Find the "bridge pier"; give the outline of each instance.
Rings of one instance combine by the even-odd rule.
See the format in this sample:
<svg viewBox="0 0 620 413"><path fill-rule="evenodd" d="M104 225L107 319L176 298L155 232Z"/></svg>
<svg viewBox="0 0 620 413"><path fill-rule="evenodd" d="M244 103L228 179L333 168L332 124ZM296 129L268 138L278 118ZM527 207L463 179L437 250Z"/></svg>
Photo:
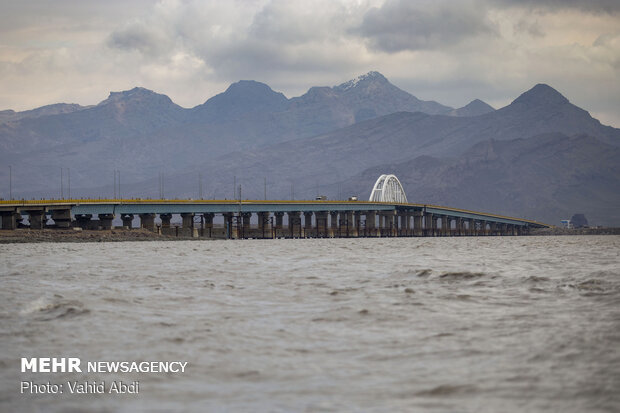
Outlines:
<svg viewBox="0 0 620 413"><path fill-rule="evenodd" d="M203 213L204 226L204 230L202 236L210 238L214 237L213 236L213 219L215 214L213 213Z"/></svg>
<svg viewBox="0 0 620 413"><path fill-rule="evenodd" d="M194 226L194 218L195 214L193 213L181 213L182 223L182 228L187 229L192 229ZM160 216L161 218L161 213Z"/></svg>
<svg viewBox="0 0 620 413"><path fill-rule="evenodd" d="M407 211L403 214L404 222L404 235L408 237L412 235L412 217L411 213Z"/></svg>
<svg viewBox="0 0 620 413"><path fill-rule="evenodd" d="M312 222L313 212L308 211L303 213L304 219L303 232L303 236L306 238L313 237L313 227Z"/></svg>
<svg viewBox="0 0 620 413"><path fill-rule="evenodd" d="M17 228L17 224L21 221L21 214L17 213L13 211L0 211L2 230L13 230Z"/></svg>
<svg viewBox="0 0 620 413"><path fill-rule="evenodd" d="M260 238L273 238L272 230L270 223L270 212L257 212L258 220L258 230Z"/></svg>
<svg viewBox="0 0 620 413"><path fill-rule="evenodd" d="M275 235L278 239L279 238L284 236L283 231L283 220L284 212L274 212L275 220Z"/></svg>
<svg viewBox="0 0 620 413"><path fill-rule="evenodd" d="M47 219L45 208L39 208L37 209L29 209L25 211L28 215L31 229L42 229L45 227Z"/></svg>
<svg viewBox="0 0 620 413"><path fill-rule="evenodd" d="M140 220L140 227L146 229L150 231L155 231L155 213L141 213L143 214L139 214Z"/></svg>
<svg viewBox="0 0 620 413"><path fill-rule="evenodd" d="M315 213L316 225L316 237L324 238L328 236L328 211L319 211Z"/></svg>
<svg viewBox="0 0 620 413"><path fill-rule="evenodd" d="M302 238L301 229L301 216L300 218L301 213L298 211L287 212L288 217L289 235L292 238Z"/></svg>
<svg viewBox="0 0 620 413"><path fill-rule="evenodd" d="M98 214L99 224L100 228L104 230L111 230L112 226L113 220L115 216L114 214Z"/></svg>
<svg viewBox="0 0 620 413"><path fill-rule="evenodd" d="M92 219L92 214L76 214L75 217L75 222L78 227L83 229L84 230L91 229L92 224L91 217Z"/></svg>
<svg viewBox="0 0 620 413"><path fill-rule="evenodd" d="M472 219L468 219L470 220L467 220L467 235L470 236L475 236L476 226L476 221Z"/></svg>
<svg viewBox="0 0 620 413"><path fill-rule="evenodd" d="M232 239L236 238L236 228L234 227L233 220L234 214L230 212L225 212L227 213L222 213L222 215L224 219L224 235L225 239Z"/></svg>
<svg viewBox="0 0 620 413"><path fill-rule="evenodd" d="M397 220L394 218L397 218L396 211L388 211L384 213L385 223L385 228L384 232L386 236L391 237L397 236L398 232Z"/></svg>
<svg viewBox="0 0 620 413"><path fill-rule="evenodd" d="M134 215L132 214L122 214L121 217L123 225L123 227L127 227L125 228L130 229L132 228L132 222L134 218Z"/></svg>
<svg viewBox="0 0 620 413"><path fill-rule="evenodd" d="M432 236L435 237L441 235L439 234L438 221L439 217L437 215L433 215L431 219L431 228Z"/></svg>
<svg viewBox="0 0 620 413"><path fill-rule="evenodd" d="M51 217L55 224L57 228L71 228L71 208L66 208L64 209L55 209L50 212L52 212Z"/></svg>
<svg viewBox="0 0 620 413"><path fill-rule="evenodd" d="M388 234L387 230L388 224L388 219L384 211L378 213L378 236L382 237L386 237Z"/></svg>
<svg viewBox="0 0 620 413"><path fill-rule="evenodd" d="M329 223L328 236L332 238L336 237L338 232L338 221L339 221L338 217L339 213L336 211L329 211Z"/></svg>
<svg viewBox="0 0 620 413"><path fill-rule="evenodd" d="M350 237L354 236L354 227L355 229L354 220L354 216L352 211L344 211L344 213L341 213L341 236Z"/></svg>
<svg viewBox="0 0 620 413"><path fill-rule="evenodd" d="M413 235L417 237L423 236L424 234L423 225L423 221L424 215L422 211L414 211L413 216L414 225L413 228Z"/></svg>
<svg viewBox="0 0 620 413"><path fill-rule="evenodd" d="M240 229L241 231L238 235L238 237L242 239L249 238L251 237L251 224L250 226L252 213L250 212L244 212L240 214L241 223L241 227L238 230Z"/></svg>
<svg viewBox="0 0 620 413"><path fill-rule="evenodd" d="M443 215L442 217L441 215L441 229L440 234L441 232L441 236L446 237L450 235L449 232L449 218L447 215Z"/></svg>
<svg viewBox="0 0 620 413"><path fill-rule="evenodd" d="M395 224L397 227L397 236L402 237L400 236L405 236L405 215L403 212L397 211L395 219Z"/></svg>
<svg viewBox="0 0 620 413"><path fill-rule="evenodd" d="M160 212L159 217L161 221L161 225L162 229L169 229L171 226L171 222L172 214L170 213L161 213Z"/></svg>
<svg viewBox="0 0 620 413"><path fill-rule="evenodd" d="M365 221L364 236L371 237L376 237L377 233L376 226L376 211L366 211L365 216Z"/></svg>
<svg viewBox="0 0 620 413"><path fill-rule="evenodd" d="M361 211L354 211L353 214L353 222L354 224L352 230L352 236L357 237L361 236L360 235L361 227Z"/></svg>

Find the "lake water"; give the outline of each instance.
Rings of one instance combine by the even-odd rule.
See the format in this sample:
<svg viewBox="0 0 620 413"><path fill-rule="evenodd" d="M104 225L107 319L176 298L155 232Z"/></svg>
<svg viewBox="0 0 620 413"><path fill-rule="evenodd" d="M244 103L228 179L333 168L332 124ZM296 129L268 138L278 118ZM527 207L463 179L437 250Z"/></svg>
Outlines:
<svg viewBox="0 0 620 413"><path fill-rule="evenodd" d="M551 412L620 411L620 236L507 237L203 241L167 242L0 244L0 412L135 411L290 411ZM80 357L83 368L87 361L187 361L184 373L21 373L21 357ZM66 382L82 381L139 381L139 394L70 394ZM21 394L21 381L65 383L64 394Z"/></svg>

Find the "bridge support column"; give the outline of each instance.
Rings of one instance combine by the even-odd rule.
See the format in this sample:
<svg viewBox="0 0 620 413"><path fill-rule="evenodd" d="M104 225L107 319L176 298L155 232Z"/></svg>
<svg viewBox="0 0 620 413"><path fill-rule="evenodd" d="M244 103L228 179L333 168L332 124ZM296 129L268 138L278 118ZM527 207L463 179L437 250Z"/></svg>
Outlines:
<svg viewBox="0 0 620 413"><path fill-rule="evenodd" d="M194 223L193 221L194 217L194 213L183 213L181 214L182 220L182 227L185 228L190 228L190 229L194 227Z"/></svg>
<svg viewBox="0 0 620 413"><path fill-rule="evenodd" d="M251 236L251 225L250 225L252 213L250 212L244 212L240 214L241 220L241 233L237 235L240 238L250 238Z"/></svg>
<svg viewBox="0 0 620 413"><path fill-rule="evenodd" d="M493 222L490 222L489 225L489 234L493 236L497 235L497 223Z"/></svg>
<svg viewBox="0 0 620 413"><path fill-rule="evenodd" d="M385 234L390 237L397 236L398 227L397 226L397 222L395 222L396 215L396 211L386 211L384 215L385 221Z"/></svg>
<svg viewBox="0 0 620 413"><path fill-rule="evenodd" d="M389 230L388 216L387 216L385 211L382 211L378 212L378 221L377 236L381 237L385 237L389 236L390 228Z"/></svg>
<svg viewBox="0 0 620 413"><path fill-rule="evenodd" d="M414 211L413 215L414 217L414 225L413 232L414 236L422 236L424 235L423 228L423 212L421 211Z"/></svg>
<svg viewBox="0 0 620 413"><path fill-rule="evenodd" d="M440 218L436 215L433 215L431 219L431 233L433 237L440 235L438 229L438 218Z"/></svg>
<svg viewBox="0 0 620 413"><path fill-rule="evenodd" d="M487 225L487 221L485 220L481 220L480 223L480 235L485 236L489 235L488 234Z"/></svg>
<svg viewBox="0 0 620 413"><path fill-rule="evenodd" d="M316 237L322 238L327 237L328 233L327 231L328 229L328 211L319 211L315 213L316 225Z"/></svg>
<svg viewBox="0 0 620 413"><path fill-rule="evenodd" d="M303 213L304 217L304 237L308 238L309 237L313 237L313 229L312 222L313 212L305 212Z"/></svg>
<svg viewBox="0 0 620 413"><path fill-rule="evenodd" d="M66 208L64 209L58 209L52 210L51 216L57 228L71 228L71 208Z"/></svg>
<svg viewBox="0 0 620 413"><path fill-rule="evenodd" d="M376 229L376 211L366 211L365 214L365 221L364 236L373 237L375 237L377 232Z"/></svg>
<svg viewBox="0 0 620 413"><path fill-rule="evenodd" d="M279 237L283 236L283 218L284 212L274 212L275 220L275 237Z"/></svg>
<svg viewBox="0 0 620 413"><path fill-rule="evenodd" d="M194 219L195 213L181 213L182 222L182 226L179 232L181 232L182 236L191 237L197 237L198 235L197 231L195 231L194 224Z"/></svg>
<svg viewBox="0 0 620 413"><path fill-rule="evenodd" d="M444 236L448 237L451 236L451 227L452 221L451 217L445 216L443 217L442 218L442 228Z"/></svg>
<svg viewBox="0 0 620 413"><path fill-rule="evenodd" d="M92 225L91 218L92 218L92 214L76 214L75 217L76 225L84 230L91 229Z"/></svg>
<svg viewBox="0 0 620 413"><path fill-rule="evenodd" d="M272 238L272 231L269 219L271 214L268 212L257 212L258 220L258 224L259 236L262 238Z"/></svg>
<svg viewBox="0 0 620 413"><path fill-rule="evenodd" d="M339 222L338 215L339 215L338 211L330 211L329 214L330 218L329 237L337 237L338 235L338 220Z"/></svg>
<svg viewBox="0 0 620 413"><path fill-rule="evenodd" d="M205 213L203 214L204 220L204 231L203 236L211 238L213 235L213 223L214 213Z"/></svg>
<svg viewBox="0 0 620 413"><path fill-rule="evenodd" d="M301 237L301 220L299 211L293 211L291 212L287 212L288 218L289 236L293 238L297 237Z"/></svg>
<svg viewBox="0 0 620 413"><path fill-rule="evenodd" d="M132 222L134 218L134 215L132 214L122 214L121 217L123 225L123 227L127 227L125 228L130 229L132 228Z"/></svg>
<svg viewBox="0 0 620 413"><path fill-rule="evenodd" d="M142 213L144 214L139 214L140 220L140 225L141 227L150 231L155 231L155 214L153 213Z"/></svg>
<svg viewBox="0 0 620 413"><path fill-rule="evenodd" d="M339 227L339 237L350 237L351 232L353 227L353 215L352 211L345 211L340 214Z"/></svg>
<svg viewBox="0 0 620 413"><path fill-rule="evenodd" d="M169 229L171 226L171 222L172 214L170 213L160 213L159 216L161 220L161 225L162 229Z"/></svg>
<svg viewBox="0 0 620 413"><path fill-rule="evenodd" d="M44 229L47 219L46 211L42 208L38 209L29 210L25 211L28 215L31 229Z"/></svg>
<svg viewBox="0 0 620 413"><path fill-rule="evenodd" d="M475 220L471 219L468 219L467 221L468 225L467 234L469 236L474 236L475 234Z"/></svg>
<svg viewBox="0 0 620 413"><path fill-rule="evenodd" d="M11 230L16 229L19 221L21 221L21 214L13 211L4 211L0 213L1 217L1 221L2 229L7 230Z"/></svg>
<svg viewBox="0 0 620 413"><path fill-rule="evenodd" d="M233 222L234 214L230 212L227 212L222 214L224 219L224 226L225 238L228 239L233 239L237 238L238 232Z"/></svg>
<svg viewBox="0 0 620 413"><path fill-rule="evenodd" d="M401 236L410 236L411 234L411 216L410 212L406 211L401 214L401 224L402 228L401 232Z"/></svg>
<svg viewBox="0 0 620 413"><path fill-rule="evenodd" d="M112 226L113 220L115 216L114 214L98 214L99 224L100 228L104 230L108 230L112 229Z"/></svg>
<svg viewBox="0 0 620 413"><path fill-rule="evenodd" d="M423 224L422 222L423 234L425 236L432 236L432 214L427 213L423 213Z"/></svg>
<svg viewBox="0 0 620 413"><path fill-rule="evenodd" d="M352 236L354 237L358 237L360 236L361 226L361 213L360 211L357 211L353 212L353 219Z"/></svg>

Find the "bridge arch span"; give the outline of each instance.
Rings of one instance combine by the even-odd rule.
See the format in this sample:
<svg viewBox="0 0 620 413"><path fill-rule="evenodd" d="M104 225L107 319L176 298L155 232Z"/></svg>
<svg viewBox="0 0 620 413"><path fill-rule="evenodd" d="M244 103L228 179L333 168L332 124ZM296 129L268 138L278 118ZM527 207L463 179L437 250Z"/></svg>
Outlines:
<svg viewBox="0 0 620 413"><path fill-rule="evenodd" d="M382 174L377 180L374 185L370 196L369 201L374 202L406 203L408 202L402 185L396 176L392 174Z"/></svg>

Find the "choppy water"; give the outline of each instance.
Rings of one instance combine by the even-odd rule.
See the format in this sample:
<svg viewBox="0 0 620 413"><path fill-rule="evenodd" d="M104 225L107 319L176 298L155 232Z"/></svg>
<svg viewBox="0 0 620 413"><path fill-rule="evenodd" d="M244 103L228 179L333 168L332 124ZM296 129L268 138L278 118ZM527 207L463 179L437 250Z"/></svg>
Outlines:
<svg viewBox="0 0 620 413"><path fill-rule="evenodd" d="M503 412L507 411L574 412L618 411L620 407L620 236L526 237L216 241L0 245L0 411L346 411ZM20 373L20 357L79 357L83 360L184 360L189 363L185 374ZM20 380L59 382L83 380L140 380L139 395L32 395L19 393Z"/></svg>

